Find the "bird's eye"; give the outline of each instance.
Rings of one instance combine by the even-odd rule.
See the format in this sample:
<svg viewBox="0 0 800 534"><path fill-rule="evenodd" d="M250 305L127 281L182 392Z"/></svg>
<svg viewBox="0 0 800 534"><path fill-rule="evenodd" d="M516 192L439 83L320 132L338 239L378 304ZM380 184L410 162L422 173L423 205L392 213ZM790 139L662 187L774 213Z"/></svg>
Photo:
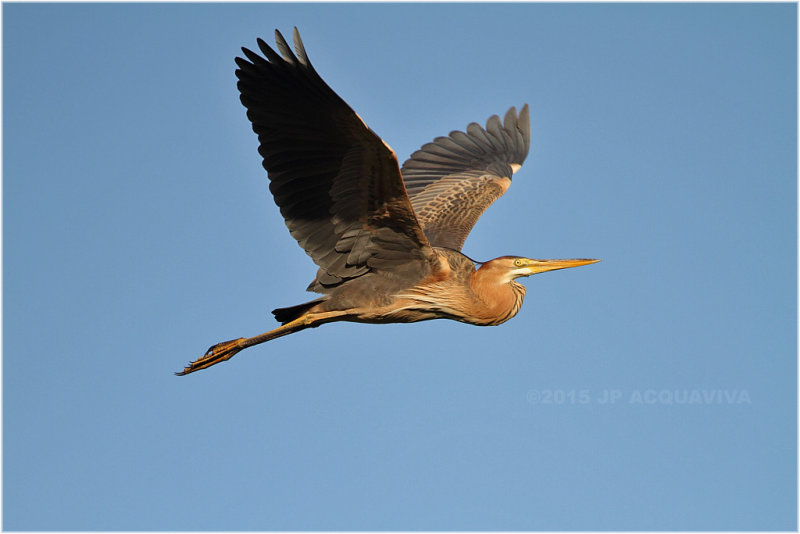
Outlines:
<svg viewBox="0 0 800 534"><path fill-rule="evenodd" d="M523 266L523 261L520 259L515 259L514 261L514 265L515 267L519 267Z"/></svg>

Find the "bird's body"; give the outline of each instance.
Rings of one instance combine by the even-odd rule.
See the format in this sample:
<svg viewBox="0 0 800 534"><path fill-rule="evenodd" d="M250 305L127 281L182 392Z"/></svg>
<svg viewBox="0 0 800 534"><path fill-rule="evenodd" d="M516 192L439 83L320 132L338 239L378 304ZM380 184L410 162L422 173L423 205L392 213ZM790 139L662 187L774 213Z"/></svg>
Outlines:
<svg viewBox="0 0 800 534"><path fill-rule="evenodd" d="M345 290L333 292L330 298L317 303L307 312L316 313L348 311L340 320L370 323L408 323L439 318L445 318L481 326L498 325L513 317L520 309L525 293L524 286L512 280L504 280L496 271L506 269L497 265L516 258L499 258L486 263L477 269L474 262L460 252L443 248L433 248L438 260L428 275L411 285L388 280L377 283L369 279L353 281Z"/></svg>
<svg viewBox="0 0 800 534"><path fill-rule="evenodd" d="M515 316L522 305L526 289L514 279L531 274L593 263L598 260L536 260L509 255L486 262L475 262L460 252L466 237L485 209L506 192L529 151L530 129L527 104L517 113L513 107L503 117L491 116L484 128L475 123L423 146L401 168L393 151L326 85L312 67L296 29L294 35L295 55L278 31L275 38L281 56L259 39L258 43L264 57L243 48L246 59L237 58L240 96L260 142L259 150L270 179L270 189L291 234L320 268L308 289L323 295L314 301L272 311L281 326L259 336L216 344L177 375L187 374L226 360L247 347L328 322L405 323L444 318L481 326L499 325Z"/></svg>

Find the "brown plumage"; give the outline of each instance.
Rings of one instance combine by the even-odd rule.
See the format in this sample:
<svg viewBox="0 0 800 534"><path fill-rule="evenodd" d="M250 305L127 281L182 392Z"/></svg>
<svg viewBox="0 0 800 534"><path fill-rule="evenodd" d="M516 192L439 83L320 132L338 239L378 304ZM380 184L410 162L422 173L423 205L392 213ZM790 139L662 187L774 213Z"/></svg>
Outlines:
<svg viewBox="0 0 800 534"><path fill-rule="evenodd" d="M514 316L521 307L526 289L514 279L535 273L587 264L598 260L535 260L507 255L482 264L477 270L474 262L460 252L466 237L483 212L509 188L512 174L521 167L530 148L529 106L509 109L504 118L491 117L484 128L473 122L464 132L456 131L423 146L400 168L395 154L318 75L310 62L295 27L294 52L276 30L277 53L259 38L257 42L263 57L243 47L244 58L236 58L240 97L260 143L259 150L270 181L270 190L292 236L319 267L308 289L324 296L310 302L273 311L281 326L262 335L219 343L176 375L187 374L229 359L244 348L334 320L371 323L408 322L445 318L483 326L501 324Z"/></svg>

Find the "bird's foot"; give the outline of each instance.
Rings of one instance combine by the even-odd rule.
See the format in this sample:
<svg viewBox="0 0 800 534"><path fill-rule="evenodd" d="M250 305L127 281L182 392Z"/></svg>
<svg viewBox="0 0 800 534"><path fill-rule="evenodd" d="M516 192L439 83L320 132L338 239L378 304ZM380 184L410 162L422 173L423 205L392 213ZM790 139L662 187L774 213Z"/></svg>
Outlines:
<svg viewBox="0 0 800 534"><path fill-rule="evenodd" d="M175 375L182 376L200 370L204 369L221 362L228 360L244 348L242 343L246 338L240 338L238 339L219 343L210 347L202 357L192 362L180 372L176 372Z"/></svg>

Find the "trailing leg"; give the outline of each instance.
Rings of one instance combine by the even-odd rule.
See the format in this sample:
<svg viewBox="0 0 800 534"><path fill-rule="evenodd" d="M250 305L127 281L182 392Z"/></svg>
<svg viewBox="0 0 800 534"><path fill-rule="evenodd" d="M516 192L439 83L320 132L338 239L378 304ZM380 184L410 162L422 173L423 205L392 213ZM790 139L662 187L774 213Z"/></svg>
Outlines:
<svg viewBox="0 0 800 534"><path fill-rule="evenodd" d="M317 312L309 312L270 331L260 335L249 338L241 338L216 344L209 348L203 356L187 365L184 370L174 374L181 376L204 369L229 359L242 350L248 347L262 343L312 327L335 320L340 317L349 313L345 311Z"/></svg>

